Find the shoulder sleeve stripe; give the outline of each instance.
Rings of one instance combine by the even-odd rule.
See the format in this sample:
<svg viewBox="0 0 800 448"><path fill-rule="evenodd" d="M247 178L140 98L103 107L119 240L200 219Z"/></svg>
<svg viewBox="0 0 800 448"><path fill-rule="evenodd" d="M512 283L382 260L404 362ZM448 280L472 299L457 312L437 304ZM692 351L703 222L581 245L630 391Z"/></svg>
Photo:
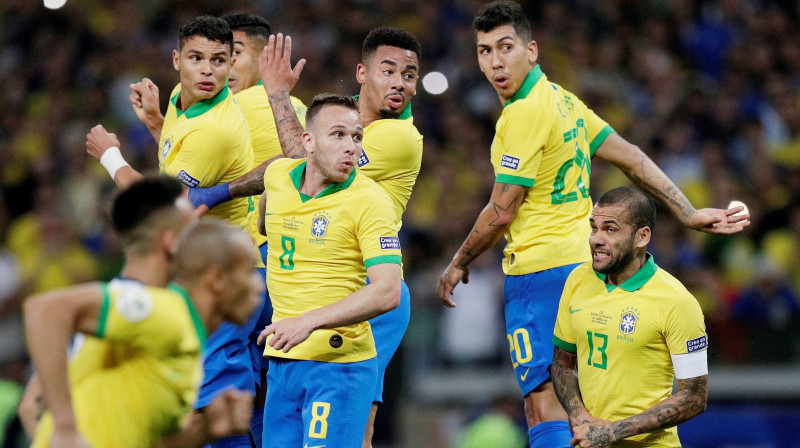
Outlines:
<svg viewBox="0 0 800 448"><path fill-rule="evenodd" d="M553 344L558 347L562 349L571 353L575 353L577 352L577 348L576 344L572 344L562 340L556 336L554 334L553 339Z"/></svg>
<svg viewBox="0 0 800 448"><path fill-rule="evenodd" d="M110 304L110 299L108 287L108 283L105 283L102 285L103 297L98 319L98 323L96 333L96 337L103 338L106 331L106 327L107 323Z"/></svg>
<svg viewBox="0 0 800 448"><path fill-rule="evenodd" d="M616 131L608 124L592 141L590 144L590 157L594 157L595 152L599 147L606 139L610 135Z"/></svg>
<svg viewBox="0 0 800 448"><path fill-rule="evenodd" d="M531 179L523 177L510 175L506 174L498 174L495 181L497 183L503 183L522 186L532 188L535 183L535 179Z"/></svg>
<svg viewBox="0 0 800 448"><path fill-rule="evenodd" d="M378 264L390 263L397 264L402 264L402 257L399 255L383 255L381 256L373 257L365 260L365 267L368 268Z"/></svg>

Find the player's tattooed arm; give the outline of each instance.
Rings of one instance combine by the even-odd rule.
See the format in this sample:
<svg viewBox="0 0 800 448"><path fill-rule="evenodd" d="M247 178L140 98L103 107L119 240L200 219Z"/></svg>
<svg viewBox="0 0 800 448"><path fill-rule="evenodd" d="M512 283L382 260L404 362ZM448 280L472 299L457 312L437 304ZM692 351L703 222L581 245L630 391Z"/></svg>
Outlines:
<svg viewBox="0 0 800 448"><path fill-rule="evenodd" d="M698 377L678 380L678 393L668 398L639 414L613 423L611 426L615 440L621 439L678 425L704 412L706 408L708 392L708 375Z"/></svg>
<svg viewBox="0 0 800 448"><path fill-rule="evenodd" d="M466 239L440 278L437 288L437 295L446 307L456 307L451 298L454 288L460 282L467 283L469 274L468 265L483 252L494 246L514 219L519 208L524 200L527 188L522 186L503 183L495 183L490 201L482 211Z"/></svg>
<svg viewBox="0 0 800 448"><path fill-rule="evenodd" d="M237 198L253 196L262 194L264 190L264 175L267 168L274 161L283 157L277 156L267 160L246 174L229 183L229 190L232 198Z"/></svg>
<svg viewBox="0 0 800 448"><path fill-rule="evenodd" d="M304 130L291 103L289 91L280 91L269 95L269 101L273 111L279 140L284 157L296 159L306 157L306 152L302 143L301 137L304 132Z"/></svg>
<svg viewBox="0 0 800 448"><path fill-rule="evenodd" d="M577 367L577 354L569 352L555 346L553 359L551 367L551 375L555 393L561 405L568 414L571 426L575 426L583 423L587 423L593 420L592 416L588 412L583 402L579 387Z"/></svg>

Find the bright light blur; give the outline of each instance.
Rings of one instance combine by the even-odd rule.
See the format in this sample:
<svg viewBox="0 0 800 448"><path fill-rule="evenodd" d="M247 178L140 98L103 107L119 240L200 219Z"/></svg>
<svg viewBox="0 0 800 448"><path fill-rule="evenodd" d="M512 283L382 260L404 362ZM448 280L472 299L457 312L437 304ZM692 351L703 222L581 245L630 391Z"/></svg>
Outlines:
<svg viewBox="0 0 800 448"><path fill-rule="evenodd" d="M422 80L423 88L429 93L434 95L438 95L443 93L447 90L448 86L448 81L444 74L440 72L430 72L424 76Z"/></svg>
<svg viewBox="0 0 800 448"><path fill-rule="evenodd" d="M64 6L65 5L67 0L44 0L44 5L46 8L53 9L58 9Z"/></svg>

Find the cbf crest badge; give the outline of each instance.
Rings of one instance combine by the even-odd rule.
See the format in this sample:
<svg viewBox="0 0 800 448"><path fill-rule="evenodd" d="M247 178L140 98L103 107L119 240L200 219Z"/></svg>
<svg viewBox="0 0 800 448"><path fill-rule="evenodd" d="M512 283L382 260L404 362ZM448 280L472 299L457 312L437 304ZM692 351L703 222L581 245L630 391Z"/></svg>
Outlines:
<svg viewBox="0 0 800 448"><path fill-rule="evenodd" d="M161 153L161 159L165 159L169 153L171 149L171 139L167 139L164 143Z"/></svg>
<svg viewBox="0 0 800 448"><path fill-rule="evenodd" d="M328 214L323 212L314 217L312 221L311 231L312 235L315 239L320 239L324 237L327 233L328 229L331 219Z"/></svg>
<svg viewBox="0 0 800 448"><path fill-rule="evenodd" d="M633 333L636 329L636 325L639 319L638 310L631 307L625 309L621 315L619 327L620 331L625 335L629 335Z"/></svg>

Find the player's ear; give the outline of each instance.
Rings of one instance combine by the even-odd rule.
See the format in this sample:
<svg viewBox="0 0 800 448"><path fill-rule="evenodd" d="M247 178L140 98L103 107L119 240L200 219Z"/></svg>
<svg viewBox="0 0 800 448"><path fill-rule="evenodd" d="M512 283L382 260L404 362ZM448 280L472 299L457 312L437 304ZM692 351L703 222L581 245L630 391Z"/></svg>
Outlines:
<svg viewBox="0 0 800 448"><path fill-rule="evenodd" d="M311 133L307 131L301 135L301 139L304 147L307 153L314 153L313 137Z"/></svg>
<svg viewBox="0 0 800 448"><path fill-rule="evenodd" d="M636 233L635 242L635 247L641 249L646 249L650 241L651 237L651 230L649 226L644 226L646 227L639 228Z"/></svg>
<svg viewBox="0 0 800 448"><path fill-rule="evenodd" d="M532 40L527 44L528 60L531 66L535 65L538 59L538 46L536 41Z"/></svg>
<svg viewBox="0 0 800 448"><path fill-rule="evenodd" d="M361 84L365 83L366 77L366 68L364 64L359 63L356 70L356 75L357 81Z"/></svg>
<svg viewBox="0 0 800 448"><path fill-rule="evenodd" d="M180 61L180 52L177 50L173 50L172 56L173 62L173 66L176 71L180 71L179 59Z"/></svg>
<svg viewBox="0 0 800 448"><path fill-rule="evenodd" d="M163 231L159 237L158 244L160 249L167 253L170 257L174 256L178 238L178 234L171 229L168 229Z"/></svg>

